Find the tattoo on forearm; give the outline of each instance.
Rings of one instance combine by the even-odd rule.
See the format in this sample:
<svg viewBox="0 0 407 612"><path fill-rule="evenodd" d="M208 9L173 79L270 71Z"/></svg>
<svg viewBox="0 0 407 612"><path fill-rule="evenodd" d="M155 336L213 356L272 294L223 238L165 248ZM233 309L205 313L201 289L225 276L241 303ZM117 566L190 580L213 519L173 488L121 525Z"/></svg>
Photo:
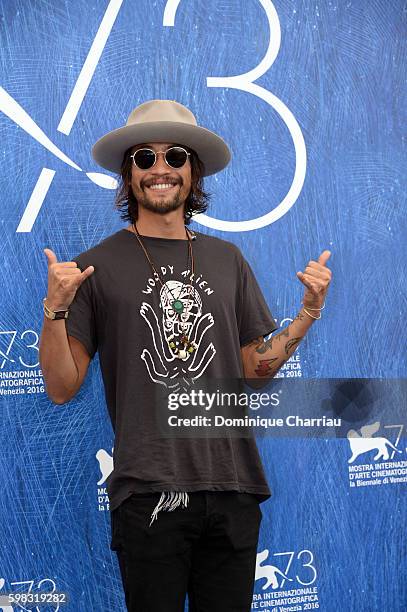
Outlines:
<svg viewBox="0 0 407 612"><path fill-rule="evenodd" d="M289 353L291 348L295 346L300 342L302 338L300 337L296 337L298 338L293 338L286 343L285 347L285 351L288 356Z"/></svg>
<svg viewBox="0 0 407 612"><path fill-rule="evenodd" d="M267 350L271 349L274 341L276 340L280 341L284 337L289 337L290 332L289 332L288 328L283 330L277 335L270 337L266 342L261 336L252 342L255 346L255 351L260 354L264 354Z"/></svg>
<svg viewBox="0 0 407 612"><path fill-rule="evenodd" d="M274 358L268 359L264 359L260 360L258 365L255 370L255 373L260 377L265 376L269 376L274 373L273 372L272 364L279 359L276 357Z"/></svg>
<svg viewBox="0 0 407 612"><path fill-rule="evenodd" d="M265 342L263 338L257 340L256 343L256 352L263 354L269 349L273 346L272 345L274 338L272 337L266 341Z"/></svg>
<svg viewBox="0 0 407 612"><path fill-rule="evenodd" d="M249 346L253 347L254 351L251 354L253 358L255 354L263 355L270 354L269 349L273 356L259 360L256 365L253 364L255 374L259 377L274 377L277 372L294 351L303 338L302 336L298 337L290 337L290 326L289 326L265 341L263 335L249 342ZM302 320L304 316L300 311L294 319Z"/></svg>

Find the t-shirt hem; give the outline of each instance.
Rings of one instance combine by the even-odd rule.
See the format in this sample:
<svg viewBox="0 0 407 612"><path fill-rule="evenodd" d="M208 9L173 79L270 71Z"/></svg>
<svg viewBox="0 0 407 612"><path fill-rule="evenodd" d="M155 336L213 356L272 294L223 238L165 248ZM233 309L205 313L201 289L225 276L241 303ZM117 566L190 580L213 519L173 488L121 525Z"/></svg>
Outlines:
<svg viewBox="0 0 407 612"><path fill-rule="evenodd" d="M218 483L209 482L189 483L158 483L155 485L151 485L134 488L130 490L124 495L117 500L110 503L110 511L114 510L122 504L130 495L140 493L160 493L164 491L195 492L203 490L214 491L232 491L252 493L258 496L260 504L271 497L271 492L269 488L251 484L238 483L233 481Z"/></svg>
<svg viewBox="0 0 407 612"><path fill-rule="evenodd" d="M89 355L92 360L97 351L90 347L88 340L80 333L73 329L69 329L69 328L66 324L66 329L67 335L71 336L75 338L83 344Z"/></svg>

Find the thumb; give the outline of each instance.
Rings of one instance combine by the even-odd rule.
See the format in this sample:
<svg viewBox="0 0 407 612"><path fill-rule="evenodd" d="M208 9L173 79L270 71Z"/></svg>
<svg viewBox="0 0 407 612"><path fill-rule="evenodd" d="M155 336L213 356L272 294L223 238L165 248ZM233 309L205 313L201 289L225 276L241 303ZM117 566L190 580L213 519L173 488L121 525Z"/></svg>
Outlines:
<svg viewBox="0 0 407 612"><path fill-rule="evenodd" d="M54 263L57 263L57 258L55 254L51 249L47 248L45 248L44 251L48 261L48 265L50 265Z"/></svg>
<svg viewBox="0 0 407 612"><path fill-rule="evenodd" d="M324 250L321 254L318 259L318 263L322 264L320 265L325 265L331 255L331 252L328 250Z"/></svg>

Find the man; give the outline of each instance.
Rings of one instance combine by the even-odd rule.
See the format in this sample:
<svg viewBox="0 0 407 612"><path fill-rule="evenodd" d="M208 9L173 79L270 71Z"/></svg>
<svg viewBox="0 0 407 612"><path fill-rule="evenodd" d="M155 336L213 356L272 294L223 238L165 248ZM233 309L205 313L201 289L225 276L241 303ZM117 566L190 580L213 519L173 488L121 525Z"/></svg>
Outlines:
<svg viewBox="0 0 407 612"><path fill-rule="evenodd" d="M93 148L93 157L103 167L122 175L116 204L130 224L69 262L59 262L51 249L44 249L48 260L48 292L44 302L45 319L40 342L40 359L49 397L58 404L70 401L81 387L90 361L98 350L107 404L114 431L114 469L107 482L112 522L112 550L117 551L128 610L143 612L160 609L166 612L183 612L187 592L191 612L249 612L251 605L261 511L258 504L271 497L254 438L170 438L159 435L156 419L158 390L182 391L201 378L270 380L290 356L315 320L320 318L331 274L326 266L329 250L296 275L305 286L302 308L289 326L265 342L264 338L277 328L248 263L232 243L189 230L188 225L192 215L206 210L208 198L203 189L202 177L222 170L230 160L229 148L219 136L198 125L190 110L173 101L153 100L134 109L125 126L103 136Z"/></svg>

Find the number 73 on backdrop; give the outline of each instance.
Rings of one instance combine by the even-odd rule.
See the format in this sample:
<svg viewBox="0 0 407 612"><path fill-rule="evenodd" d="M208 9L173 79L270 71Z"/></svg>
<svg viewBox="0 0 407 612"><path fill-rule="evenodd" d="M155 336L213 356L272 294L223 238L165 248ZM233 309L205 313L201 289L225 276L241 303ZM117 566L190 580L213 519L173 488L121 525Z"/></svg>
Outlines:
<svg viewBox="0 0 407 612"><path fill-rule="evenodd" d="M306 149L303 135L296 119L284 103L269 91L255 83L272 65L278 54L281 41L281 30L277 13L271 0L258 0L265 12L269 27L269 43L265 56L255 68L241 75L217 77L207 77L207 86L217 88L230 88L249 93L263 100L278 114L289 130L295 150L295 169L292 183L285 197L270 211L262 216L244 221L227 221L213 218L205 214L198 215L193 219L204 226L223 231L249 231L267 226L280 218L291 208L298 198L304 182L306 170ZM83 101L116 19L124 0L110 0L87 56L57 128L59 132L69 135ZM59 148L51 140L25 110L4 88L0 86L0 110L57 158L69 166L80 172L85 171ZM15 232L30 232L39 213L55 175L56 171L49 168L43 168L30 196L17 228ZM163 27L174 27L177 9L181 1L191 3L195 0L167 0L163 16ZM99 187L114 190L117 186L117 182L112 176L97 172L85 172L86 176Z"/></svg>

